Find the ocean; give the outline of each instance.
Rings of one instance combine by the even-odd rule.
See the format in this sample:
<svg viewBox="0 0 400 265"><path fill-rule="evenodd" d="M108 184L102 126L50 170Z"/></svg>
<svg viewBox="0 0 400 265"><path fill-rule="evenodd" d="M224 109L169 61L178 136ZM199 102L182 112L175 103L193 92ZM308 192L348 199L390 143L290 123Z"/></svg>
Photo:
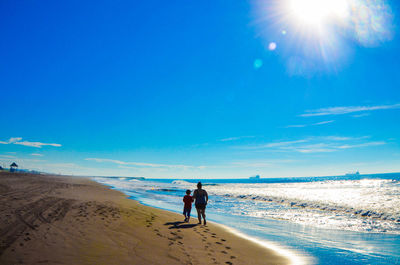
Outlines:
<svg viewBox="0 0 400 265"><path fill-rule="evenodd" d="M146 205L181 213L183 208L182 199L187 189L194 190L198 181L202 182L209 195L209 201L206 212L208 220L230 227L240 234L280 250L286 250L294 255L293 263L303 264L400 264L400 173L384 174L297 178L224 179L198 179L194 180L170 179L139 179L127 177L93 177L94 180L123 192L131 198ZM196 209L192 209L192 218L196 218Z"/></svg>

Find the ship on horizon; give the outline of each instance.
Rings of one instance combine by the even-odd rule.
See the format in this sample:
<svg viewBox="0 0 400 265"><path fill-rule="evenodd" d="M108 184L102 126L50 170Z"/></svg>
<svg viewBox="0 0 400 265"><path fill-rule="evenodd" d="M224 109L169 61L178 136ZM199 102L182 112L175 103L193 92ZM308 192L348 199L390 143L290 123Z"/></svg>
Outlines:
<svg viewBox="0 0 400 265"><path fill-rule="evenodd" d="M349 172L344 175L346 176L359 176L360 175L359 171L355 171L357 172Z"/></svg>

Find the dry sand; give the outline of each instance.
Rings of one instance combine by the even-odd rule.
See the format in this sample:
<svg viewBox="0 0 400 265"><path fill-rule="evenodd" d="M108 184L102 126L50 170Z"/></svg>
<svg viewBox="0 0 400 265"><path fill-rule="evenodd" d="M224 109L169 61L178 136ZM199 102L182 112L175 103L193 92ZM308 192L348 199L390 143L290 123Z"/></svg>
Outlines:
<svg viewBox="0 0 400 265"><path fill-rule="evenodd" d="M197 225L197 219L192 219L190 223L182 223L183 216L174 213L145 206L127 198L121 193L85 178L0 172L0 264L201 264L288 264L288 259L270 250L237 236L214 224Z"/></svg>

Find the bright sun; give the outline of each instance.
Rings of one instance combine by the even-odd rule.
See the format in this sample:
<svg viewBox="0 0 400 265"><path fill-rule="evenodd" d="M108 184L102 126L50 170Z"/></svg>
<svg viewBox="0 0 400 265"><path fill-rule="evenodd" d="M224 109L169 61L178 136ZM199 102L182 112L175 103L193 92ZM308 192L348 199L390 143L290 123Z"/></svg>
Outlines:
<svg viewBox="0 0 400 265"><path fill-rule="evenodd" d="M349 9L348 0L288 0L288 7L291 14L297 21L310 26L322 27L329 21L333 19L341 21L345 19L348 15Z"/></svg>

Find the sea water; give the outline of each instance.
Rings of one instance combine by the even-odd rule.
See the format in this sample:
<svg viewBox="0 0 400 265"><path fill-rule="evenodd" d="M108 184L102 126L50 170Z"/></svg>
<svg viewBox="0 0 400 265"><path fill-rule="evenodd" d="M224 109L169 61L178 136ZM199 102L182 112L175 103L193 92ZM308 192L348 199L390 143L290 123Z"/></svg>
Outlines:
<svg viewBox="0 0 400 265"><path fill-rule="evenodd" d="M400 264L400 174L376 174L372 175L342 176L326 177L257 179L213 179L201 180L209 195L209 202L207 206L207 219L230 227L243 234L261 241L269 242L281 249L287 249L304 258L295 260L299 263L330 264ZM187 189L194 190L198 180L160 179L139 180L135 178L123 177L97 177L93 179L123 192L132 198L146 205L181 213L183 206L182 199ZM194 209L191 214L196 216Z"/></svg>

